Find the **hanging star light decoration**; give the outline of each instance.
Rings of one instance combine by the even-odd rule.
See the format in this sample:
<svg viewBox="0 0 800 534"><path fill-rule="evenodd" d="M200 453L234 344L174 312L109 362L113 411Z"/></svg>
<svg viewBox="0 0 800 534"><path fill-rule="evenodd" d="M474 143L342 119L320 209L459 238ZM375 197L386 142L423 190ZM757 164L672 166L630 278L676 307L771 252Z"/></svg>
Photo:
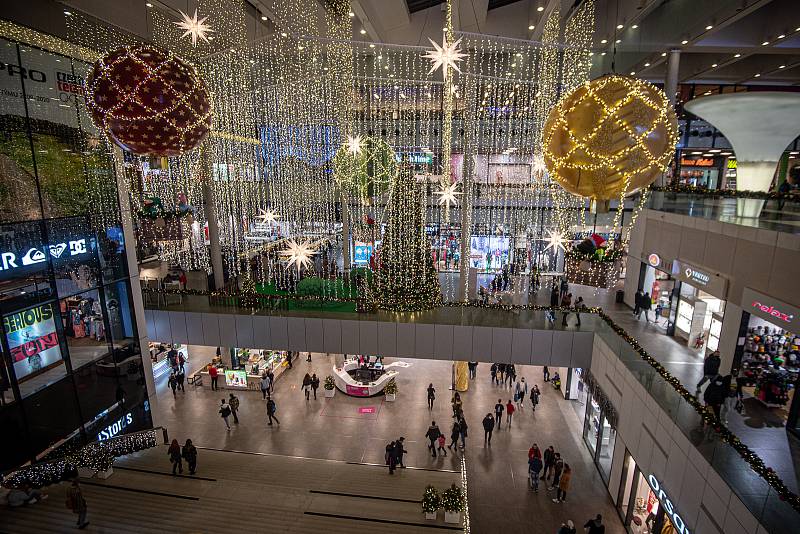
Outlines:
<svg viewBox="0 0 800 534"><path fill-rule="evenodd" d="M549 230L549 235L547 239L548 243L544 250L546 251L552 248L556 253L560 247L562 251L566 251L565 244L568 240L564 238L560 232L556 231Z"/></svg>
<svg viewBox="0 0 800 534"><path fill-rule="evenodd" d="M443 76L447 78L449 67L451 67L460 73L460 69L456 63L463 60L468 54L461 52L458 46L461 40L461 38L451 43L447 43L447 36L445 35L441 46L429 38L429 39L435 50L429 50L423 57L431 60L433 64L428 74L430 74L437 70L440 66L443 68Z"/></svg>
<svg viewBox="0 0 800 534"><path fill-rule="evenodd" d="M348 136L347 140L347 144L348 150L351 154L357 154L361 152L361 145L362 139L360 135L355 136Z"/></svg>
<svg viewBox="0 0 800 534"><path fill-rule="evenodd" d="M287 248L279 253L284 259L287 269L293 266L299 271L303 268L310 269L314 266L311 257L318 253L313 245L307 241L298 241L294 239L289 239L286 244Z"/></svg>
<svg viewBox="0 0 800 534"><path fill-rule="evenodd" d="M454 183L447 186L443 186L442 190L436 191L436 194L439 195L439 205L445 205L447 209L451 206L456 206L458 203L457 195L458 196L463 194L461 192L457 191L458 183Z"/></svg>
<svg viewBox="0 0 800 534"><path fill-rule="evenodd" d="M173 23L186 32L180 38L191 36L192 45L196 47L198 37L208 44L209 40L206 34L216 31L204 22L209 18L204 16L202 19L198 19L197 9L195 9L193 18L188 16L185 12L179 11L184 20L180 22L175 22Z"/></svg>
<svg viewBox="0 0 800 534"><path fill-rule="evenodd" d="M264 224L270 224L276 221L279 217L278 213L274 209L270 208L266 210L259 208L259 215L255 217L259 223Z"/></svg>
<svg viewBox="0 0 800 534"><path fill-rule="evenodd" d="M532 168L534 175L538 177L544 175L547 171L546 164L542 155L536 154L533 159Z"/></svg>

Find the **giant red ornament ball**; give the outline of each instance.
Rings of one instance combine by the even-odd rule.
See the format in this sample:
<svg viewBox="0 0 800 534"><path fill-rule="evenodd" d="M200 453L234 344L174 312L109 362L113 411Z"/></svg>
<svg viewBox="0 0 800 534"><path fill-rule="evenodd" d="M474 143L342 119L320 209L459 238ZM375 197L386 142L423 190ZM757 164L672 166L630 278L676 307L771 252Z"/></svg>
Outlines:
<svg viewBox="0 0 800 534"><path fill-rule="evenodd" d="M194 68L167 50L147 45L138 45L119 48L110 52L94 64L86 82L87 96L86 101L96 125L105 131L121 147L138 155L175 156L197 147L207 136L211 125L211 102L208 90Z"/></svg>

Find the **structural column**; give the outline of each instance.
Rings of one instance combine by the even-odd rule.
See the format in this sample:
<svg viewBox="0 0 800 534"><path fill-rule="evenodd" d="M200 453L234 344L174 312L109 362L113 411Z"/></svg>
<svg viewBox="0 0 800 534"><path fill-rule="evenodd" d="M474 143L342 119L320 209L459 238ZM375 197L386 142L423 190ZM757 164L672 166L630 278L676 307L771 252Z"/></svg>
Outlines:
<svg viewBox="0 0 800 534"><path fill-rule="evenodd" d="M214 280L215 290L219 290L223 289L225 284L221 249L219 231L219 225L213 193L211 185L212 177L212 167L210 153L207 146L202 149L201 160L202 189L204 206L204 212L208 225L208 230L210 246L210 261L212 268Z"/></svg>
<svg viewBox="0 0 800 534"><path fill-rule="evenodd" d="M674 107L676 99L680 61L680 55L681 51L678 49L673 49L669 51L667 58L667 64L665 80L665 92L670 103Z"/></svg>

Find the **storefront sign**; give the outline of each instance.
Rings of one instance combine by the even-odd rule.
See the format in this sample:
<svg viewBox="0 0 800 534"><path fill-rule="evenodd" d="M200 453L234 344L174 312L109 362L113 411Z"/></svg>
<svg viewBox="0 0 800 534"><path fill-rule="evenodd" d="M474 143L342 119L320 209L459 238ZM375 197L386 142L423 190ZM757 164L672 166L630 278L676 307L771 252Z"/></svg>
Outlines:
<svg viewBox="0 0 800 534"><path fill-rule="evenodd" d="M679 279L693 286L717 297L721 299L726 299L727 280L718 274L714 274L705 269L693 265L681 260L674 260L672 268L672 274Z"/></svg>
<svg viewBox="0 0 800 534"><path fill-rule="evenodd" d="M47 247L26 247L12 251L0 251L0 271L7 273L8 272L22 269L46 262L48 254L55 260L62 259L70 259L76 256L85 256L89 251L86 238L81 238L51 244Z"/></svg>
<svg viewBox="0 0 800 534"><path fill-rule="evenodd" d="M682 518L679 516L674 508L673 504L659 482L653 474L650 474L647 479L650 486L660 503L669 519L674 527L676 533L681 534L690 534L689 530Z"/></svg>
<svg viewBox="0 0 800 534"><path fill-rule="evenodd" d="M99 432L97 436L98 441L102 441L110 439L116 436L125 428L133 422L133 417L132 413L128 413L115 422Z"/></svg>
<svg viewBox="0 0 800 534"><path fill-rule="evenodd" d="M715 160L712 158L703 158L693 159L681 158L681 166L683 167L687 166L698 167L711 167L715 166Z"/></svg>
<svg viewBox="0 0 800 534"><path fill-rule="evenodd" d="M405 160L405 162L413 164L431 164L433 159L433 155L429 153L396 153L395 158L397 162L401 162Z"/></svg>
<svg viewBox="0 0 800 534"><path fill-rule="evenodd" d="M656 267L660 266L661 262L661 257L657 254L653 253L648 256L648 262L651 266Z"/></svg>
<svg viewBox="0 0 800 534"><path fill-rule="evenodd" d="M743 310L762 318L779 327L793 332L797 331L800 321L800 308L796 307L764 294L758 292L746 287L743 291L742 302L742 306Z"/></svg>

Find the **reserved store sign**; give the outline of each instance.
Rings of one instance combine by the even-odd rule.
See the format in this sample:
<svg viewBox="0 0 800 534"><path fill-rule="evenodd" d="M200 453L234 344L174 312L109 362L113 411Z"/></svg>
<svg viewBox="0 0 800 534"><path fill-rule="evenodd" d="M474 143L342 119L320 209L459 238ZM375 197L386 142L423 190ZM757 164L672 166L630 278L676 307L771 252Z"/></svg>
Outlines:
<svg viewBox="0 0 800 534"><path fill-rule="evenodd" d="M762 318L779 327L792 332L798 332L800 324L800 309L775 298L745 287L742 296L742 306L743 310Z"/></svg>

